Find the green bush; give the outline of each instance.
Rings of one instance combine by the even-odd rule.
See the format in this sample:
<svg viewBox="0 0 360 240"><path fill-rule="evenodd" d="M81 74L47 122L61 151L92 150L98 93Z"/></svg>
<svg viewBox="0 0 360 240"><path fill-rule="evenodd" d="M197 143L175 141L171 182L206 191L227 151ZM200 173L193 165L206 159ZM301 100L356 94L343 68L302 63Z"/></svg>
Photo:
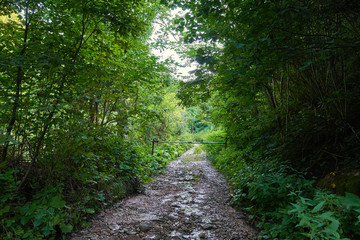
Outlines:
<svg viewBox="0 0 360 240"><path fill-rule="evenodd" d="M77 226L84 227L88 226L88 218L103 207L127 195L140 189L142 183L150 180L152 176L164 170L167 164L187 149L189 145L173 144L159 144L153 156L146 146L128 143L120 134L113 134L112 129L99 129L93 128L86 131L80 126L66 129L66 131L59 129L53 132L53 139L47 145L46 154L39 159L40 170L31 176L31 183L24 186L24 191L32 194L22 194L16 190L19 183L16 170L1 170L0 175L0 239L53 239L57 237L64 236ZM61 150L56 146L62 146Z"/></svg>
<svg viewBox="0 0 360 240"><path fill-rule="evenodd" d="M192 146L188 144L161 143L157 143L155 147L154 155L151 155L151 149L147 148L142 145L136 146L136 150L139 155L139 159L136 166L136 172L139 177L141 181L146 182L151 180L151 176L161 173L169 162L179 156L184 152Z"/></svg>
<svg viewBox="0 0 360 240"><path fill-rule="evenodd" d="M247 210L250 216L261 230L260 237L264 239L333 239L360 239L360 197L348 193L344 196L339 196L314 188L315 181L307 179L304 174L284 164L279 164L277 159L271 160L263 148L253 144L240 149L234 147L224 148L205 146L210 156L212 164L222 172L230 182L233 193L233 205ZM257 144L263 144L260 140Z"/></svg>
<svg viewBox="0 0 360 240"><path fill-rule="evenodd" d="M327 239L358 239L360 235L359 226L359 211L358 207L360 202L360 197L347 193L345 197L337 196L324 191L316 190L315 194L310 198L304 197L299 193L290 192L289 197L296 197L295 201L280 209L276 212L269 212L265 214L268 218L272 217L273 221L263 222L259 224L263 229L261 236L266 239L314 239L318 240Z"/></svg>
<svg viewBox="0 0 360 240"><path fill-rule="evenodd" d="M9 204L4 207L2 212L1 225L3 232L2 238L11 240L18 239L54 239L56 232L60 232L64 234L69 233L73 228L69 212L66 210L70 208L66 204L66 203L62 198L62 187L57 187L53 188L47 188L40 191L33 196L32 199L19 206L12 206Z"/></svg>

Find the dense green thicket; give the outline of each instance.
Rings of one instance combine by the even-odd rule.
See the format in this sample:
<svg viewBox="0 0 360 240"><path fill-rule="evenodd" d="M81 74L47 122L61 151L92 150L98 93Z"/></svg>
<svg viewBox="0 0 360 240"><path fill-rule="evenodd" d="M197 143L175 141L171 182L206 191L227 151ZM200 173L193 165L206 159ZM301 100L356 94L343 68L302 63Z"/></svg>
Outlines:
<svg viewBox="0 0 360 240"><path fill-rule="evenodd" d="M73 0L59 1L18 0L14 1L2 1L0 7L0 173L0 239L45 239L63 238L76 226L87 226L87 216L94 213L101 207L139 189L142 182L150 180L152 175L162 170L168 162L185 150L186 146L159 145L152 157L150 140L176 138L187 131L183 119L185 110L177 107L174 84L166 66L159 63L150 52L147 40L151 32L151 22L162 8L156 0L132 1L103 0L85 1Z"/></svg>
<svg viewBox="0 0 360 240"><path fill-rule="evenodd" d="M155 154L150 156L152 139L170 139L223 141L227 139L230 146L227 150L213 146L207 148L213 162L230 180L234 194L234 204L246 207L262 230L262 237L270 239L359 239L360 209L359 146L360 74L358 66L360 61L360 4L351 0L280 0L178 0L174 1L140 0L81 1L77 0L17 0L1 2L0 9L0 232L0 239L34 239L64 237L76 224L86 226L87 216L96 212L100 207L139 189L141 182L149 180L151 175L162 170L168 161L181 153L187 146L164 144L157 146ZM173 82L168 68L152 55L146 42L150 34L152 21L163 8L160 4L178 6L190 11L174 19L174 29L181 31L185 43L197 43L187 53L200 64L194 73L196 79L182 83L178 95L184 104L192 107L184 110L174 95L178 88ZM222 132L208 133L214 128L211 122L216 123Z"/></svg>
<svg viewBox="0 0 360 240"><path fill-rule="evenodd" d="M324 1L317 3L310 1L250 1L184 1L192 11L186 14L184 18L177 21L179 27L184 27L184 41L205 40L209 43L198 49L194 58L202 65L196 73L197 79L183 84L183 90L180 94L186 104L195 98L205 99L210 98L216 118L226 126L226 130L235 142L241 140L243 131L255 132L263 130L273 137L277 147L282 147L282 161L287 161L295 168L302 169L304 165L316 176L323 176L337 168L358 166L359 123L357 120L359 105L357 100L359 96L359 71L356 67L359 61L358 4L354 1ZM210 90L212 94L204 94Z"/></svg>
<svg viewBox="0 0 360 240"><path fill-rule="evenodd" d="M298 171L284 164L279 164L278 160L273 158L273 153L265 152L262 147L271 147L267 140L259 137L255 143L251 140L244 141L244 147L240 151L237 146L232 146L226 149L222 147L209 146L205 147L213 165L217 168L226 176L230 183L233 191L233 205L246 210L251 218L261 230L260 237L265 239L358 239L360 235L359 227L360 219L360 197L354 194L347 193L342 197L314 187L315 180L306 178L306 174ZM215 141L225 136L224 132L213 132L202 137L207 141Z"/></svg>
<svg viewBox="0 0 360 240"><path fill-rule="evenodd" d="M215 123L222 128L232 147L225 151L212 151L214 164L226 174L233 184L236 204L248 206L266 237L272 239L324 239L359 238L359 191L360 187L359 168L359 140L360 127L359 122L360 74L358 66L360 59L360 4L356 1L347 0L301 1L296 0L278 1L268 0L220 1L190 0L176 1L177 5L190 10L183 17L179 17L174 21L176 30L182 31L184 41L196 43L201 47L187 51L200 65L195 73L196 79L182 84L182 88L178 95L187 106L207 101L208 111ZM315 188L320 187L346 197L342 198Z"/></svg>

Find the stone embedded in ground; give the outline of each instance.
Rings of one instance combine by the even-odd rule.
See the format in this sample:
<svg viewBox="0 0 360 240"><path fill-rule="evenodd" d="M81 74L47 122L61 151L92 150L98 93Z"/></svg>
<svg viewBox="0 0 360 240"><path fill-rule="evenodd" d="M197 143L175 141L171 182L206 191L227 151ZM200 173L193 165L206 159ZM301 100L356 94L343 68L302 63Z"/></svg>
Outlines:
<svg viewBox="0 0 360 240"><path fill-rule="evenodd" d="M214 229L214 226L211 224L204 224L202 228L205 230L209 230Z"/></svg>
<svg viewBox="0 0 360 240"><path fill-rule="evenodd" d="M121 227L117 224L112 225L114 226L109 226L109 228L113 231L119 230L120 228Z"/></svg>
<svg viewBox="0 0 360 240"><path fill-rule="evenodd" d="M131 235L135 235L138 233L135 231L129 230L125 232L127 233L125 234Z"/></svg>
<svg viewBox="0 0 360 240"><path fill-rule="evenodd" d="M171 213L170 215L169 213L168 219L173 221L178 219L178 217L176 213Z"/></svg>
<svg viewBox="0 0 360 240"><path fill-rule="evenodd" d="M149 231L152 227L153 226L149 223L140 223L138 227L139 227L139 229L141 232L145 232Z"/></svg>
<svg viewBox="0 0 360 240"><path fill-rule="evenodd" d="M174 202L170 204L171 207L180 208L181 206L181 204L177 202Z"/></svg>
<svg viewBox="0 0 360 240"><path fill-rule="evenodd" d="M197 236L200 238L206 238L206 234L203 232L202 232Z"/></svg>
<svg viewBox="0 0 360 240"><path fill-rule="evenodd" d="M140 240L142 239L138 236L132 235L130 236L128 236L124 239L127 240ZM120 237L119 240L121 239Z"/></svg>
<svg viewBox="0 0 360 240"><path fill-rule="evenodd" d="M164 240L179 239L184 240L188 239L195 240L205 239L220 240L241 239L246 240L253 239L257 232L244 222L244 215L240 215L227 203L230 196L227 183L203 157L200 161L181 161L184 156L191 154L191 150L180 158L171 162L163 175L159 176L151 183L145 186L145 194L136 195L124 200L100 214L92 222L92 227L86 229L81 232L72 234L72 240L83 240L87 239L102 240L109 240L112 234L112 240Z"/></svg>

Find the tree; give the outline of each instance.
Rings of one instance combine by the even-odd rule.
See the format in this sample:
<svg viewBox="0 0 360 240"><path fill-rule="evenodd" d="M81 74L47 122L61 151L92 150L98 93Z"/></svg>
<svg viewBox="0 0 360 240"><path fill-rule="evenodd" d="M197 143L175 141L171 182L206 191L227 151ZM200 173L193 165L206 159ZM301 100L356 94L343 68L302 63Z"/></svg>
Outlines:
<svg viewBox="0 0 360 240"><path fill-rule="evenodd" d="M217 48L210 44L199 49L196 59L203 67L199 70L197 82L185 84L183 96L194 91L196 95L207 93L209 89L213 89L215 101L223 103L224 110L219 121L225 125L234 142L239 142L244 130L275 132L279 136L280 144L287 145L283 160L293 159L293 166L301 168L304 164L311 168L316 175L321 175L343 164L348 164L350 159L356 159L356 152L345 146L357 149L351 142L358 142L357 135L359 125L354 119L359 106L354 99L358 98L358 80L359 72L355 66L358 61L359 48L358 41L358 4L353 1L324 1L320 2L308 1L181 1L180 5L188 7L192 11L186 17L177 22L178 26L185 26L184 35L185 41L197 41L202 38L206 43L213 42L217 43ZM334 151L323 152L324 148L330 146ZM207 78L210 72L214 75ZM318 168L325 171L318 172Z"/></svg>
<svg viewBox="0 0 360 240"><path fill-rule="evenodd" d="M110 59L123 55L132 47L132 42L145 31L153 16L149 1L118 1L11 1L3 3L4 11L16 13L20 20L12 20L2 23L3 27L2 36L9 41L2 42L2 82L1 93L4 98L2 115L3 133L2 161L7 161L10 166L19 162L11 162L23 158L25 151L30 156L31 162L20 186L21 187L33 165L37 160L44 146L44 141L49 131L63 121L61 118L69 107L68 103L80 96L73 94L80 90L86 92L89 86L97 86L102 78L113 76L118 69L120 65L105 66L101 63L109 63ZM8 154L10 145L12 149L12 158ZM90 107L91 116L94 107ZM11 144L16 139L17 145ZM95 76L101 79L94 81ZM82 88L87 84L87 89Z"/></svg>

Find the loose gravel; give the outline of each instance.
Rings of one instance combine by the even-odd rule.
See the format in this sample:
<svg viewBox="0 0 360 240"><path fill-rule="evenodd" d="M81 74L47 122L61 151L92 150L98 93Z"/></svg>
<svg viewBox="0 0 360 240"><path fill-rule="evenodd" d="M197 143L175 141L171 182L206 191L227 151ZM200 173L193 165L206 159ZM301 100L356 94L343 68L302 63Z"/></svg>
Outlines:
<svg viewBox="0 0 360 240"><path fill-rule="evenodd" d="M162 240L172 239L177 240L198 240L202 239L217 240L226 240L255 239L257 235L256 230L248 224L245 215L231 207L229 203L231 199L227 183L221 175L211 166L204 153L196 157L191 149L169 164L164 174L160 175L151 183L146 185L144 194L140 194L126 199L105 210L92 220L91 227L71 235L71 240L149 240L153 239Z"/></svg>

